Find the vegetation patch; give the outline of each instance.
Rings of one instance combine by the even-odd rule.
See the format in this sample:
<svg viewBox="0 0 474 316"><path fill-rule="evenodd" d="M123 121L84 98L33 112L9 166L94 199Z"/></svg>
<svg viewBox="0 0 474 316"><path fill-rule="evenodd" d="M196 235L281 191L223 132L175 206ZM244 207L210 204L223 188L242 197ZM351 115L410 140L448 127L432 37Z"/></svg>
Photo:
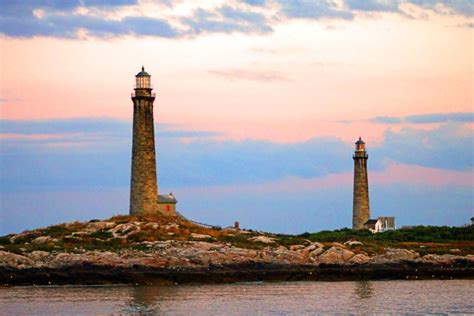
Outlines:
<svg viewBox="0 0 474 316"><path fill-rule="evenodd" d="M106 240L113 237L113 234L110 232L105 230L102 230L94 232L89 235L92 238L94 238Z"/></svg>
<svg viewBox="0 0 474 316"><path fill-rule="evenodd" d="M355 253L361 253L370 255L381 254L388 248L402 248L417 251L420 255L431 254L443 254L464 255L474 253L474 226L460 227L452 227L420 226L374 234L367 230L361 230L343 229L296 235L280 234L272 234L248 230L240 230L231 228L217 229L202 226L181 218L168 218L157 216L140 217L136 216L116 216L105 221L115 223L116 225L125 224L128 229L117 232L122 238L115 238L111 228L105 228L91 233L86 230L88 223L81 223L77 222L52 226L22 233L18 235L9 235L0 237L0 249L17 253L28 252L36 250L53 251L75 251L75 249L117 251L121 249L149 249L146 242L173 240L188 240L226 243L238 248L255 249L284 246L288 248L293 245L302 245L306 246L313 242L324 243L324 250L332 247L334 242L343 243L347 241L356 240L363 244L346 245L346 247ZM55 242L33 243L34 239L41 236L50 236ZM259 236L265 236L273 239L275 243L266 243L250 239ZM202 235L195 238L192 234ZM201 236L211 236L205 238Z"/></svg>

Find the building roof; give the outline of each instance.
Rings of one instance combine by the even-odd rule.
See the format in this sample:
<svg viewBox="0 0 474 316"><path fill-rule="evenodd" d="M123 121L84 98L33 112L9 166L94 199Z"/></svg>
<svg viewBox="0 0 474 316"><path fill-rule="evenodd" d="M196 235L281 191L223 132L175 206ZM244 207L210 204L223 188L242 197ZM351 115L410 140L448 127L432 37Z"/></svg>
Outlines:
<svg viewBox="0 0 474 316"><path fill-rule="evenodd" d="M135 76L138 77L151 77L150 74L149 74L145 71L143 66L142 65L142 70Z"/></svg>
<svg viewBox="0 0 474 316"><path fill-rule="evenodd" d="M372 225L376 224L378 220L376 219L370 219L363 224L365 225Z"/></svg>
<svg viewBox="0 0 474 316"><path fill-rule="evenodd" d="M360 136L359 139L355 144L365 144L365 143L361 138Z"/></svg>
<svg viewBox="0 0 474 316"><path fill-rule="evenodd" d="M158 195L158 203L177 203L177 201L175 197L171 194L167 195Z"/></svg>

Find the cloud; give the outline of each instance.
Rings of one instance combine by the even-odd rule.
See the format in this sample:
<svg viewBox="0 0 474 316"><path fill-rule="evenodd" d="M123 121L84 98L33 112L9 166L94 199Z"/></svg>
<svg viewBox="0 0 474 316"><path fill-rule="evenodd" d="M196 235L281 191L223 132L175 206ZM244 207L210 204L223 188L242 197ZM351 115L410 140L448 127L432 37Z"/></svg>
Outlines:
<svg viewBox="0 0 474 316"><path fill-rule="evenodd" d="M166 38L186 38L198 36L202 34L223 33L268 34L273 32L275 24L294 19L316 20L325 19L334 19L353 20L360 12L394 12L407 17L414 17L400 9L401 5L408 3L439 14L450 15L473 16L473 3L469 0L396 0L392 1L378 0L347 0L343 1L323 0L317 1L297 0L293 1L283 0L266 1L260 0L246 0L229 5L202 8L198 7L189 15L184 15L178 11L174 11L171 1L165 0L148 4L156 7L156 12L161 12L160 6L166 5L170 12L160 17L136 14L141 11L141 2L134 0L112 1L103 0L87 1L83 0L61 1L9 1L1 0L0 5L0 33L10 37L26 38L40 36L77 39L86 36L102 38L125 36L150 36ZM116 13L121 19L111 18L111 13ZM425 13L419 14L419 18L426 17ZM461 25L469 27L469 22Z"/></svg>
<svg viewBox="0 0 474 316"><path fill-rule="evenodd" d="M261 48L252 48L251 51L256 53L269 54L277 54L278 52L279 51L275 49Z"/></svg>
<svg viewBox="0 0 474 316"><path fill-rule="evenodd" d="M396 0L388 0L390 1L384 0L347 0L346 3L349 8L353 10L363 11L376 12L399 12L399 5L400 1Z"/></svg>
<svg viewBox="0 0 474 316"><path fill-rule="evenodd" d="M454 170L466 171L474 169L474 155L473 132L471 128L462 125L451 123L447 123L433 130L426 130L410 128L405 128L398 132L391 131L387 131L384 136L383 145L372 149L372 156L380 158L390 159L405 164L409 164L427 167Z"/></svg>
<svg viewBox="0 0 474 316"><path fill-rule="evenodd" d="M13 136L2 139L0 153L2 174L0 185L6 190L62 187L66 189L74 187L94 187L125 186L129 183L131 143L131 125L124 122L104 119L82 119L76 120L2 122L2 136ZM214 132L182 130L176 127L158 125L156 135L158 166L161 181L171 186L179 187L260 183L295 177L303 179L322 177L335 173L351 172L353 145L337 139L315 138L304 142L290 143L251 140L241 141L224 141L211 138L220 135ZM378 146L368 145L370 170L383 170L387 168L387 161L405 164L450 170L469 171L474 167L474 155L471 129L460 124L446 124L434 130L404 129L398 132L390 131L385 134L384 139Z"/></svg>
<svg viewBox="0 0 474 316"><path fill-rule="evenodd" d="M209 70L208 72L213 75L225 78L232 81L237 80L245 80L266 82L277 81L288 81L289 79L283 74L279 72L273 71L252 71L240 69L230 69L228 70Z"/></svg>
<svg viewBox="0 0 474 316"><path fill-rule="evenodd" d="M413 115L402 117L395 117L381 116L375 117L372 121L376 123L389 124L396 124L405 123L418 124L441 123L451 122L460 123L470 123L474 122L474 112L460 112L456 113L439 113L427 114Z"/></svg>
<svg viewBox="0 0 474 316"><path fill-rule="evenodd" d="M0 105L2 105L14 103L22 101L22 99L20 98L6 98L0 97Z"/></svg>
<svg viewBox="0 0 474 316"><path fill-rule="evenodd" d="M400 5L408 3L423 8L431 10L439 14L446 15L461 15L469 17L474 16L474 3L470 0L346 0L346 4L350 9L358 11L377 12L397 12L405 16L408 16L400 9Z"/></svg>
<svg viewBox="0 0 474 316"><path fill-rule="evenodd" d="M258 6L262 6L266 4L266 0L242 0L242 2L247 4L249 5Z"/></svg>
<svg viewBox="0 0 474 316"><path fill-rule="evenodd" d="M103 37L127 35L146 35L171 38L182 35L167 22L160 19L144 17L126 17L119 21L115 20L109 20L98 17L77 15L73 14L65 14L63 15L48 15L42 18L33 17L25 18L17 16L0 17L0 29L3 34L15 37L24 37L45 36L69 38L77 38L79 30L85 30L89 35L97 37Z"/></svg>
<svg viewBox="0 0 474 316"><path fill-rule="evenodd" d="M474 23L460 23L462 24L458 24L457 27L464 28L474 28Z"/></svg>
<svg viewBox="0 0 474 316"><path fill-rule="evenodd" d="M131 122L107 118L76 118L72 119L38 120L0 120L0 135L3 135L3 145L26 144L38 145L74 143L78 144L83 143L97 143L102 140L110 142L112 140L130 139L132 134L132 126ZM184 138L211 137L220 136L221 134L217 132L205 131L196 131L179 129L172 125L164 124L155 124L155 131L162 138Z"/></svg>
<svg viewBox="0 0 474 316"><path fill-rule="evenodd" d="M451 14L463 15L469 17L474 16L474 2L471 0L406 0L406 2L425 8L432 10L437 13L446 15Z"/></svg>
<svg viewBox="0 0 474 316"><path fill-rule="evenodd" d="M1 122L3 136L11 134L26 135L30 138L13 138L2 139L1 160L3 173L0 180L3 188L54 187L61 186L65 188L125 185L129 182L129 175L131 140L131 125L118 121L102 119L76 120ZM207 137L217 135L217 133L204 131L184 131L166 126L156 131L158 161L161 179L166 183L181 186L257 182L293 176L303 177L320 176L343 169L348 161L340 153L350 153L352 147L337 140L317 139L303 143L287 144L250 140L241 142L212 140ZM191 138L195 141L181 142L181 138ZM42 138L45 134L59 137ZM332 161L326 165L324 161Z"/></svg>
<svg viewBox="0 0 474 316"><path fill-rule="evenodd" d="M377 123L390 124L395 124L402 123L403 121L401 118L397 117L379 116L378 116L371 120Z"/></svg>
<svg viewBox="0 0 474 316"><path fill-rule="evenodd" d="M1 8L0 13L0 17L9 16L21 16L26 17L32 16L34 10L41 9L62 12L71 11L79 7L94 7L106 9L113 7L119 7L129 5L134 5L139 2L136 0L71 0L66 1L32 0L17 1L1 0L0 5Z"/></svg>
<svg viewBox="0 0 474 316"><path fill-rule="evenodd" d="M75 133L79 132L83 133L100 132L122 132L131 128L131 124L125 121L106 118L75 118L73 119L36 120L0 120L0 133L5 134L56 134Z"/></svg>
<svg viewBox="0 0 474 316"><path fill-rule="evenodd" d="M204 33L231 33L235 32L248 33L268 33L273 31L273 30L266 18L262 14L244 10L239 10L229 6L223 6L214 10L205 10L200 8L194 11L193 15L189 17L185 17L181 19L183 24L189 27L188 34L193 35Z"/></svg>
<svg viewBox="0 0 474 316"><path fill-rule="evenodd" d="M412 123L421 123L419 124L428 123L441 123L450 121L451 122L474 122L474 112L470 112L466 113L448 113L428 114L416 115L408 116L405 118L407 122Z"/></svg>
<svg viewBox="0 0 474 316"><path fill-rule="evenodd" d="M173 125L157 125L156 140L160 192L172 191L177 194L181 212L196 220L225 226L239 219L244 227L285 232L301 232L350 226L353 164L353 146L336 139L318 138L296 143L277 143L269 141L224 141L211 138L215 132L183 130ZM5 225L0 228L4 233L68 220L98 218L105 218L114 214L127 212L131 149L131 124L120 120L84 118L78 119L39 121L0 121L1 135L20 135L2 141L0 151L1 223ZM419 224L462 224L469 216L469 207L472 203L472 183L469 178L474 172L474 154L471 129L464 125L450 122L430 131L411 128L398 131L388 131L379 145L368 144L372 212L376 215L396 215L398 225ZM182 137L192 137L191 141L181 142ZM80 148L75 143L83 144Z"/></svg>
<svg viewBox="0 0 474 316"><path fill-rule="evenodd" d="M306 19L311 19L334 18L350 20L354 17L352 12L343 9L338 7L333 1L329 0L313 1L301 0L297 0L291 1L281 0L279 2L281 6L281 13L285 16L289 18Z"/></svg>

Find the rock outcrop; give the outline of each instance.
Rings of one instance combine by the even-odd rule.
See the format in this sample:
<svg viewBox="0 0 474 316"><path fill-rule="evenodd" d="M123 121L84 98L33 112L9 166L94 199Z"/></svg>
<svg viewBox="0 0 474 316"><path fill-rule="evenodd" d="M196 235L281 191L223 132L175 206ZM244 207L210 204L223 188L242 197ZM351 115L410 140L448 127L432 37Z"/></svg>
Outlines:
<svg viewBox="0 0 474 316"><path fill-rule="evenodd" d="M284 275L291 279L314 278L322 273L327 273L337 279L349 279L357 275L377 278L386 275L403 278L422 271L427 275L452 276L474 274L474 255L466 254L472 247L460 243L452 247L448 246L445 254L427 254L426 250L433 245L410 245L410 249L393 247L385 248L379 244L364 240L364 243L351 239L344 242L317 242L298 236L278 235L232 228L214 229L185 222L144 221L139 219L127 220L119 217L104 221L93 221L86 223L68 223L2 237L0 248L0 280L9 281L8 276L25 280L14 284L25 284L42 274L45 281L54 271L59 279L75 275L79 285L84 273L93 273L98 278L108 279L108 270L115 271L114 280L120 280L131 274L140 274L143 269L152 274L161 273L178 277L169 271L199 271L204 274L199 278L205 279L205 272L218 270L225 275L231 270L235 278L245 280L263 277L271 279L273 274ZM453 253L450 249L463 249Z"/></svg>
<svg viewBox="0 0 474 316"><path fill-rule="evenodd" d="M352 251L339 247L333 246L318 257L320 263L329 264L345 264L349 263L349 259L353 257L355 255Z"/></svg>

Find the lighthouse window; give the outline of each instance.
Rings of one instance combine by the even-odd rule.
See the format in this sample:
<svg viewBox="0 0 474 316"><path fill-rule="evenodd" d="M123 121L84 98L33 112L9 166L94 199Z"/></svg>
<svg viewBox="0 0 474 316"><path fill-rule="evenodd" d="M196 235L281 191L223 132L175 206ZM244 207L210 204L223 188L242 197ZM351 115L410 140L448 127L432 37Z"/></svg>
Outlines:
<svg viewBox="0 0 474 316"><path fill-rule="evenodd" d="M166 211L170 211L170 205L165 205L165 209Z"/></svg>
<svg viewBox="0 0 474 316"><path fill-rule="evenodd" d="M150 86L150 78L148 77L137 77L136 80L136 87L139 88L149 88Z"/></svg>

